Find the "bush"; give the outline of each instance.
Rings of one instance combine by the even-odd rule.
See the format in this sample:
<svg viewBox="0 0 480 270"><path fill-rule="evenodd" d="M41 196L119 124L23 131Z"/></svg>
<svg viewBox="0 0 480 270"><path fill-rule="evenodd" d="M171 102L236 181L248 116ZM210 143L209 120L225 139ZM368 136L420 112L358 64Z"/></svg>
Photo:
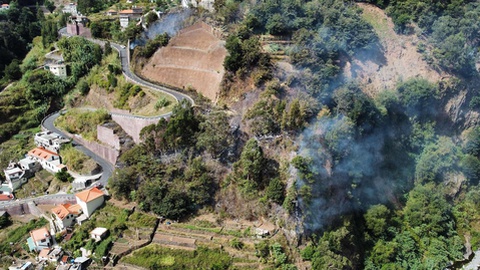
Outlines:
<svg viewBox="0 0 480 270"><path fill-rule="evenodd" d="M157 101L154 107L156 111L157 111L162 108L167 107L169 104L170 106L170 101L168 100L164 97L163 97Z"/></svg>

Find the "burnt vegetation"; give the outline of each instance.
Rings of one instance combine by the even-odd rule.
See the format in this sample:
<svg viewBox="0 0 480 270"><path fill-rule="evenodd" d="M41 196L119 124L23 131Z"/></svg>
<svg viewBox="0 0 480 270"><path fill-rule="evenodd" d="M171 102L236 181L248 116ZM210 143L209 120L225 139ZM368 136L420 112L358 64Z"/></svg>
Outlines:
<svg viewBox="0 0 480 270"><path fill-rule="evenodd" d="M265 0L252 5L249 1L228 1L216 0L212 17L227 30L225 47L229 51L224 63L226 74L218 107L203 101L193 106L184 101L175 106L170 117L144 128L140 134L142 142L123 152L108 186L114 198L138 203L141 210L172 219L185 219L203 210L221 213L225 217L255 219L261 216L273 218L283 228L296 231L300 236L302 260L311 262L312 269L442 269L463 258L469 244L474 251L480 247L480 190L480 130L477 126L478 88L478 73L476 66L478 43L478 3L466 1L370 1L392 16L397 33L420 35L422 42L417 48L431 67L446 73L450 78L435 83L421 77L400 81L391 89L386 89L375 95L366 93L361 84L341 76L345 63L363 50L381 47L373 28L361 16L362 11L355 3L340 0L284 1ZM68 62L73 62L68 78L60 79L43 70L36 70L35 61L19 63L26 50L11 44L17 38L26 45L35 35L43 35L42 47L50 49L57 26L50 20L14 5L12 10L0 15L4 39L0 46L0 68L4 74L3 84L19 79L17 84L1 93L0 142L7 139L20 130L36 126L46 113L64 106L61 97L73 89L88 94L89 86L83 77L102 60L101 47L77 38L59 40L58 44ZM276 268L293 269L293 254L286 255L285 248L276 243L261 242L255 247L259 258L270 261ZM131 25L122 33L113 21L98 21L91 24L94 37L118 40L140 37L142 27ZM148 58L169 41L169 35L163 34L136 49L136 55ZM445 110L460 91L467 91L459 107L469 112L468 117L453 117ZM126 85L118 99L117 106L123 108L129 96L141 93L138 87ZM79 1L79 9L92 13L103 8L90 1ZM281 58L265 50L271 40L283 45ZM110 64L107 82L114 88L120 69ZM277 67L277 61L288 62L294 71L287 75ZM32 23L26 31L24 18L30 18ZM242 249L241 242L233 241L232 247ZM249 85L244 89L237 93L238 85ZM238 110L239 103L248 107Z"/></svg>

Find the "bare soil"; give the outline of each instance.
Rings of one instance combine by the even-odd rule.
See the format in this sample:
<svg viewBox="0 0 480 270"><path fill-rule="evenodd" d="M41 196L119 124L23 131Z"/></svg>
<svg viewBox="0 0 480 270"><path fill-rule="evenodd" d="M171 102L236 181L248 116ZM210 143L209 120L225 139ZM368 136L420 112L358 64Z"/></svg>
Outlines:
<svg viewBox="0 0 480 270"><path fill-rule="evenodd" d="M373 96L382 91L388 89L394 89L397 82L411 78L417 77L421 77L433 82L439 81L445 75L431 68L422 57L421 53L417 52L417 46L421 41L416 34L406 35L399 35L394 30L394 25L391 18L386 15L384 11L379 8L369 4L361 3L356 3L363 11L363 18L370 23L379 37L380 45L368 50L358 52L356 57L347 62L344 68L345 77L356 79L363 85L367 93Z"/></svg>
<svg viewBox="0 0 480 270"><path fill-rule="evenodd" d="M215 102L217 100L221 82L224 74L223 62L227 52L224 46L224 42L215 35L213 28L202 21L182 30L178 35L171 39L168 45L158 50L143 67L140 72L142 76L161 83L185 89L192 88L204 96Z"/></svg>

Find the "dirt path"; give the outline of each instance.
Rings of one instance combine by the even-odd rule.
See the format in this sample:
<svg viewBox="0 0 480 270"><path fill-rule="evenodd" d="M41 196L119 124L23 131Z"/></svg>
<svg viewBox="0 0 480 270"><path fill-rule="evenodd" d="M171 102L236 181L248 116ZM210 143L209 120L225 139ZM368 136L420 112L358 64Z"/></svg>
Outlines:
<svg viewBox="0 0 480 270"><path fill-rule="evenodd" d="M382 91L388 89L394 89L397 82L411 78L417 77L421 77L433 82L439 81L444 75L432 69L426 62L417 50L417 46L421 41L415 34L409 35L398 35L394 30L394 25L391 18L388 17L383 10L375 6L363 3L357 3L359 7L363 10L363 18L372 25L380 40L380 44L373 49L358 52L356 56L352 61L347 63L344 69L347 78L355 78L360 81L367 93L373 96Z"/></svg>

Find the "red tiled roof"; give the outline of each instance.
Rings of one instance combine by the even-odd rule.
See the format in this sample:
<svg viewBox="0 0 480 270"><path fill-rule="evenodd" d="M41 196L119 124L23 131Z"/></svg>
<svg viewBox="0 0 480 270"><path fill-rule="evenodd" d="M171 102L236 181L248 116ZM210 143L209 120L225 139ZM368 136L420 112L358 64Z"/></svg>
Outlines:
<svg viewBox="0 0 480 270"><path fill-rule="evenodd" d="M43 148L38 147L29 151L28 154L29 156L36 157L46 160L50 159L53 156L57 156L59 155L55 153L50 151Z"/></svg>
<svg viewBox="0 0 480 270"><path fill-rule="evenodd" d="M47 227L42 227L42 228L35 230L31 231L30 234L30 235L34 241L35 242L45 239L50 238L50 234L46 228Z"/></svg>
<svg viewBox="0 0 480 270"><path fill-rule="evenodd" d="M98 188L94 187L94 188L87 190L85 190L81 192L76 194L76 197L80 199L82 201L87 203L96 199L104 195L104 193L100 190Z"/></svg>
<svg viewBox="0 0 480 270"><path fill-rule="evenodd" d="M10 195L0 194L0 201L8 201L13 199L13 195Z"/></svg>
<svg viewBox="0 0 480 270"><path fill-rule="evenodd" d="M56 216L62 220L66 218L69 214L73 214L78 215L79 213L79 209L81 209L81 206L77 204L72 205L70 204L61 204L57 206L53 208L52 208L51 212L56 215Z"/></svg>

